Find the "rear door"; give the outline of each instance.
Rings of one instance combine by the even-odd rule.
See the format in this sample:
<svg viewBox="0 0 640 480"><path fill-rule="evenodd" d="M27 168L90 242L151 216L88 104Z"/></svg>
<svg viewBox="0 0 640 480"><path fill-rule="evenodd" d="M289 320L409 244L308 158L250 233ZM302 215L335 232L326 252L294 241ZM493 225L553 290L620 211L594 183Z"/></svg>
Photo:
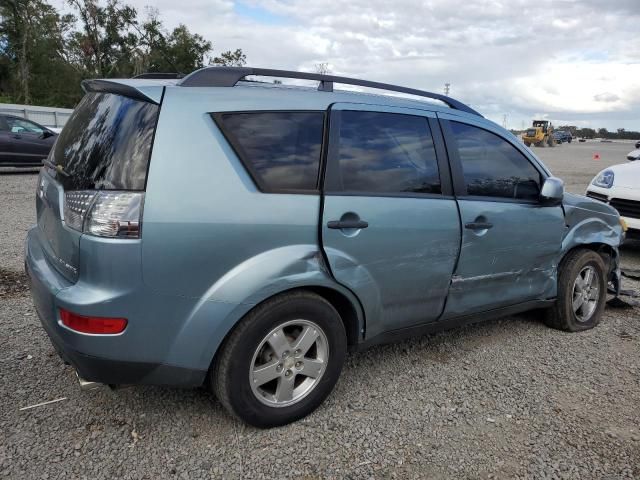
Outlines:
<svg viewBox="0 0 640 480"><path fill-rule="evenodd" d="M324 187L324 202L321 224L322 243L334 277L358 296L362 302L367 316L367 336L436 320L442 312L451 277L460 247L460 225L440 130L434 114L426 111L354 104L334 104L330 110L329 142Z"/></svg>
<svg viewBox="0 0 640 480"><path fill-rule="evenodd" d="M462 220L462 250L452 282L444 318L474 313L512 305L532 300L545 299L555 294L555 261L560 251L565 228L563 209L559 206L544 206L539 200L541 185L548 174L525 154L517 143L492 131L485 123L448 114L439 114L450 158L455 190Z"/></svg>

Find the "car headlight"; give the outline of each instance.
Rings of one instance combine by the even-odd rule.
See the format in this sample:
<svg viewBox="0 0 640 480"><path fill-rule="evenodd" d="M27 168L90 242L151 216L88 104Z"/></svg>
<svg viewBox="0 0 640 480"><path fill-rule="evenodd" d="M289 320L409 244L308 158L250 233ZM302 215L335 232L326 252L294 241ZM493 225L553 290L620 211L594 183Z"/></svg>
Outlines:
<svg viewBox="0 0 640 480"><path fill-rule="evenodd" d="M614 172L611 170L604 170L592 181L592 185L597 186L603 188L610 188L613 186L614 178Z"/></svg>

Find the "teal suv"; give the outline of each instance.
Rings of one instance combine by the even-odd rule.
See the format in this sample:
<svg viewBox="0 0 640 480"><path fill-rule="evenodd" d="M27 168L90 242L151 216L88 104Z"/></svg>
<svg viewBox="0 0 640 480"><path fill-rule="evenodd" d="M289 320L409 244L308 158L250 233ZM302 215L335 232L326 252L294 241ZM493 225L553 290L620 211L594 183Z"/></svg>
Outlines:
<svg viewBox="0 0 640 480"><path fill-rule="evenodd" d="M264 69L209 67L182 78L150 74L134 79L84 81L85 95L54 144L38 179L36 195L37 223L27 234L25 263L35 304L44 328L62 358L75 368L82 385L157 384L188 387L209 386L231 413L258 427L280 426L309 414L330 394L339 377L348 350L538 308L549 326L575 332L595 327L602 316L607 289L619 289L618 248L625 234L617 212L607 204L563 192L563 185L516 137L459 101L438 94L350 78ZM312 88L270 82L270 76L312 81ZM333 90L338 83L379 90L382 94Z"/></svg>

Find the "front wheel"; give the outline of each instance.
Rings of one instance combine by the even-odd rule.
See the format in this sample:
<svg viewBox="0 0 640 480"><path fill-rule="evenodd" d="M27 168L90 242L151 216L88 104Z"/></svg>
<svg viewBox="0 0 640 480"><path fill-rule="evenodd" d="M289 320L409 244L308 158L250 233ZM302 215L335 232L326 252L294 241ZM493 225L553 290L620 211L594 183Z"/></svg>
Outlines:
<svg viewBox="0 0 640 480"><path fill-rule="evenodd" d="M559 266L558 279L558 294L556 304L546 312L545 322L548 326L566 331L575 332L591 329L599 323L604 310L606 298L606 266L601 256L593 251L585 249L579 249L569 253Z"/></svg>
<svg viewBox="0 0 640 480"><path fill-rule="evenodd" d="M267 428L284 425L304 417L317 408L332 391L340 375L347 349L346 333L341 318L333 306L323 298L311 292L300 291L280 295L258 306L241 321L225 342L216 360L211 378L213 388L218 398L228 411L250 424L262 428Z"/></svg>

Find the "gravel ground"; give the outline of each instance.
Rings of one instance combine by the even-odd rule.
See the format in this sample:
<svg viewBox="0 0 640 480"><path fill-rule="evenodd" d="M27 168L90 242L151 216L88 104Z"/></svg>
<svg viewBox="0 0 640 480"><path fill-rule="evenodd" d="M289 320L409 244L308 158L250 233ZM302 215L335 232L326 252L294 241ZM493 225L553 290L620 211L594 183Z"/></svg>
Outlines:
<svg viewBox="0 0 640 480"><path fill-rule="evenodd" d="M304 478L640 478L640 308L607 309L602 323L596 329L579 334L568 334L545 328L534 313L475 325L350 355L336 390L319 410L296 424L266 431L251 428L229 417L212 395L202 390L183 390L147 387L79 392L72 370L62 364L42 330L25 287L22 266L22 243L27 226L34 222L33 202L35 174L0 174L0 336L0 478ZM556 174L566 180L568 190L582 193L592 176L607 165L623 161L626 145L573 144L551 149L535 149ZM640 268L640 244L623 247L623 267ZM65 397L64 401L23 411L18 408ZM624 287L640 292L640 282L624 279ZM592 152L599 151L603 160L592 161Z"/></svg>

